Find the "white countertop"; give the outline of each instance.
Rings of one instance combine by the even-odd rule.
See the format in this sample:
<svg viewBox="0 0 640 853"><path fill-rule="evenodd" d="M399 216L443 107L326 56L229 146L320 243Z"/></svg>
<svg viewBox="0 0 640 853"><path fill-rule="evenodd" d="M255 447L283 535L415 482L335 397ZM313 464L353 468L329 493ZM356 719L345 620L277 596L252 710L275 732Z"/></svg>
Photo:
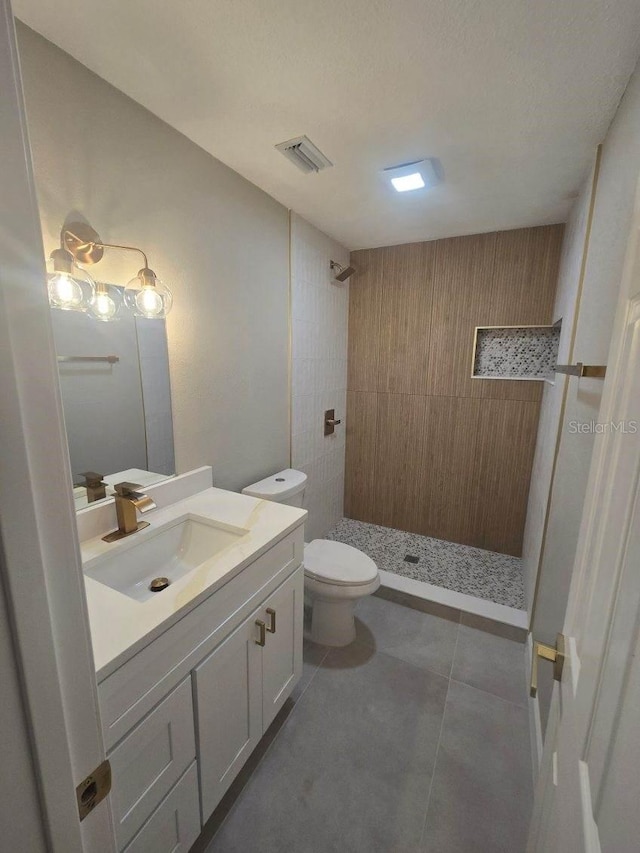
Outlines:
<svg viewBox="0 0 640 853"><path fill-rule="evenodd" d="M307 514L305 510L215 488L209 488L190 497L144 515L150 526L116 543L108 544L98 537L80 542L83 563L93 558L126 549L152 535L157 528L187 513L192 513L248 531L246 535L204 564L173 583L164 591L151 599L140 602L86 575L85 584L96 671L99 683L155 638L241 571L276 542L304 523Z"/></svg>

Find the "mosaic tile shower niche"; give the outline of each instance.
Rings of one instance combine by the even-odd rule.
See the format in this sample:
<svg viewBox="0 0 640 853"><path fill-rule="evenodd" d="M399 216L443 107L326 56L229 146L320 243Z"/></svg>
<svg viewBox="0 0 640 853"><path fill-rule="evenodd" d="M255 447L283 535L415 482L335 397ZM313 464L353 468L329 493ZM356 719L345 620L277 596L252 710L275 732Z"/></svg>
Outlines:
<svg viewBox="0 0 640 853"><path fill-rule="evenodd" d="M506 327L477 327L476 332L473 372L473 378L536 379L553 379L557 358L561 326L559 322L552 326Z"/></svg>

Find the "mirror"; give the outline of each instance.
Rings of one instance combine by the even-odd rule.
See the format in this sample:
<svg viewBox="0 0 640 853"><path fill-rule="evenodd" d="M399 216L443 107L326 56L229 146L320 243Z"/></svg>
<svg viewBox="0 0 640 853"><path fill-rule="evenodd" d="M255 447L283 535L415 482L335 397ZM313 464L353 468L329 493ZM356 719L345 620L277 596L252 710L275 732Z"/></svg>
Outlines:
<svg viewBox="0 0 640 853"><path fill-rule="evenodd" d="M169 367L165 320L145 319L126 314L111 322L102 322L84 313L52 308L52 320L73 481L76 510L110 497L115 483L126 481L148 486L175 474ZM101 474L101 479L86 475Z"/></svg>

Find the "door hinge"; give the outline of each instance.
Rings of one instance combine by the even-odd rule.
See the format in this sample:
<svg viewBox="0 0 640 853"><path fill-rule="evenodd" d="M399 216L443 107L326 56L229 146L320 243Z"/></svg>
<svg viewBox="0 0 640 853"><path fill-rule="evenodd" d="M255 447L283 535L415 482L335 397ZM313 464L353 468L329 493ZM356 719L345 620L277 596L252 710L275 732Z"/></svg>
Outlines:
<svg viewBox="0 0 640 853"><path fill-rule="evenodd" d="M559 633L557 636L556 647L547 645L534 641L533 646L533 654L531 670L530 697L536 698L538 685L537 670L539 657L554 663L554 680L561 681L565 657L565 639L564 635Z"/></svg>
<svg viewBox="0 0 640 853"><path fill-rule="evenodd" d="M76 787L77 802L80 822L110 793L112 780L111 773L111 768L109 760L105 759L101 764Z"/></svg>

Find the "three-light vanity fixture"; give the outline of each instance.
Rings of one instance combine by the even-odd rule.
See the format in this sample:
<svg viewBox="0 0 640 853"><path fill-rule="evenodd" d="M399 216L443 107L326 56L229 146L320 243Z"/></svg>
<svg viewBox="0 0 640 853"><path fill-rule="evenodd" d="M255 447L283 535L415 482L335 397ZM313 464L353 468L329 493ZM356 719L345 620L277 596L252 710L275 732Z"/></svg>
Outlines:
<svg viewBox="0 0 640 853"><path fill-rule="evenodd" d="M173 299L170 289L161 282L149 267L146 255L140 248L102 242L96 231L86 223L76 222L64 226L61 233L60 248L52 251L48 267L48 291L50 304L58 309L86 312L99 321L107 322L115 319L128 308L136 316L151 319L163 319L170 311ZM83 266L98 263L103 256L104 248L139 252L143 256L144 266L123 289L114 285L94 282Z"/></svg>

